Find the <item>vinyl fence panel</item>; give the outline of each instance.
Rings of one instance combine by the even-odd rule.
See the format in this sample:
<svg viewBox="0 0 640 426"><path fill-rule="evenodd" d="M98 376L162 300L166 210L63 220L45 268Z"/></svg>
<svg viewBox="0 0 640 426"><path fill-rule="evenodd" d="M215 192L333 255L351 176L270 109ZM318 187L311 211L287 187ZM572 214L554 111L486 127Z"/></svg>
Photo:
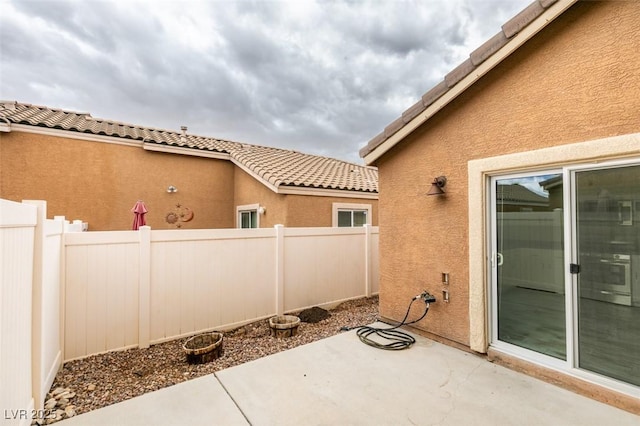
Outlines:
<svg viewBox="0 0 640 426"><path fill-rule="evenodd" d="M279 225L272 229L165 230L152 231L144 226L138 231L65 233L65 361L102 352L152 344L213 330L225 330L275 315L314 306L331 304L368 295L377 290L377 228L284 228Z"/></svg>
<svg viewBox="0 0 640 426"><path fill-rule="evenodd" d="M138 346L138 295L139 271L139 248L137 231L122 231L120 232L70 233L65 235L65 275L66 279L65 294L65 359L72 359L106 351Z"/></svg>
<svg viewBox="0 0 640 426"><path fill-rule="evenodd" d="M27 200L22 202L37 207L37 224L35 228L34 244L32 293L32 384L35 410L40 413L44 408L46 394L49 390L62 363L61 323L61 253L64 228L64 220L46 220L46 201Z"/></svg>
<svg viewBox="0 0 640 426"><path fill-rule="evenodd" d="M171 231L155 231L152 235L151 261L152 265L151 280L151 341L155 343L193 334L198 331L234 326L272 315L274 311L275 290L273 284L275 273L274 247L276 235L272 229L259 230L204 230L186 233Z"/></svg>
<svg viewBox="0 0 640 426"><path fill-rule="evenodd" d="M32 422L29 415L34 408L32 393L32 293L35 229L37 222L37 207L4 200L0 200L0 384L0 406L3 410L2 423L28 425Z"/></svg>
<svg viewBox="0 0 640 426"><path fill-rule="evenodd" d="M290 228L285 230L285 263L284 267L285 275L285 311L299 310L316 305L345 300L363 296L365 289L365 235L360 228Z"/></svg>

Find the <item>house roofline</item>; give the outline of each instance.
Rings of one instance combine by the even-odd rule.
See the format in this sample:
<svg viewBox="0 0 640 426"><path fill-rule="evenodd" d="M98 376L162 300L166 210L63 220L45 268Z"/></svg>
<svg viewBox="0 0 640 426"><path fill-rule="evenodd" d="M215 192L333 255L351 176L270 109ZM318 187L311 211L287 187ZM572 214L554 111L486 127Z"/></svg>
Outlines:
<svg viewBox="0 0 640 426"><path fill-rule="evenodd" d="M38 134L48 136L52 136L70 139L107 143L130 146L139 147L143 147L143 141L141 140L130 139L119 137L106 136L89 133L79 132L62 129L57 129L30 125L11 123L6 131L9 132L17 131L18 132Z"/></svg>
<svg viewBox="0 0 640 426"><path fill-rule="evenodd" d="M230 161L239 168L272 191L277 194L290 195L307 195L332 197L349 198L372 199L378 199L378 193L361 191L333 189L312 187L305 187L285 185L279 180L273 184L246 165L235 158L231 157Z"/></svg>
<svg viewBox="0 0 640 426"><path fill-rule="evenodd" d="M317 179L288 179L289 175L275 174L262 167L257 167L253 164L251 155L245 158L239 153L244 147L265 148L254 145L202 137L152 129L118 123L119 127L127 127L115 131L110 128L100 130L98 135L96 128L80 126L81 130L56 116L46 120L41 117L37 120L32 120L28 114L33 108L50 113L60 111L87 119L89 114L70 112L15 102L9 103L0 101L0 111L16 111L20 107L15 120L0 114L0 132L13 132L37 134L67 139L106 143L141 148L148 151L230 161L276 193L302 193L310 195L321 195L329 192L333 196L339 196L351 198L372 198L372 194L377 194L377 181L373 183L369 178L369 173L359 179L353 179L341 169L333 167L334 162L364 169L368 168L340 160L306 154L299 154L305 157L319 159L332 164L332 170L338 180L345 183L334 187L332 175L324 175ZM285 187L298 187L298 190L279 190ZM288 152L285 149L270 148L280 152ZM295 170L298 174L310 172L303 170ZM106 122L110 127L116 122ZM160 140L156 137L155 132L161 136ZM26 119L18 114L26 114ZM270 157L263 161L272 161ZM100 122L105 120L91 119ZM311 171L317 172L317 168Z"/></svg>
<svg viewBox="0 0 640 426"><path fill-rule="evenodd" d="M376 200L379 198L378 193L361 191L332 189L311 187L288 186L282 185L278 187L277 193L289 195L305 195L329 197L348 198L367 199Z"/></svg>
<svg viewBox="0 0 640 426"><path fill-rule="evenodd" d="M156 142L148 138L142 139L135 139L119 136L98 135L90 132L81 132L76 130L55 128L29 124L19 124L0 117L0 132L17 132L37 134L62 138L94 142L98 142L142 148L146 151L192 156L196 157L217 159L230 161L275 193L282 194L325 196L349 198L374 199L378 198L377 192L348 189L337 189L321 187L287 185L281 180L270 181L247 165L242 160L237 158L229 152L204 149L196 147L175 145L173 144Z"/></svg>
<svg viewBox="0 0 640 426"><path fill-rule="evenodd" d="M233 164L248 174L256 180L261 183L269 189L275 193L278 193L278 189L279 181L276 185L272 184L267 180L262 177L257 173L256 173L247 166L240 161L235 158L231 157L230 160Z"/></svg>
<svg viewBox="0 0 640 426"><path fill-rule="evenodd" d="M230 154L222 152L213 151L182 147L170 145L154 143L152 142L146 142L142 144L143 149L150 151L193 156L225 160L230 160Z"/></svg>
<svg viewBox="0 0 640 426"><path fill-rule="evenodd" d="M402 116L387 126L384 131L373 139L364 147L360 151L360 155L364 160L366 165L374 165L378 159L446 106L482 77L498 65L520 47L579 0L537 0L501 27L502 31L487 41L482 46L471 53L469 58L448 74L445 79L425 94L419 102L404 112ZM531 14L538 12L540 8L545 9L530 22L526 23ZM496 51L485 58L483 54L503 43Z"/></svg>

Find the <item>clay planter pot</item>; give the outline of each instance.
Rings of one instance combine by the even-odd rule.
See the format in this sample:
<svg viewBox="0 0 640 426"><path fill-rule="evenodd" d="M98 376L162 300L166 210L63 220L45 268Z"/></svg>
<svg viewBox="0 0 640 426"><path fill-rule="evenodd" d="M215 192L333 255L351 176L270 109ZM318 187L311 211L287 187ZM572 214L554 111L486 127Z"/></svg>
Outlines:
<svg viewBox="0 0 640 426"><path fill-rule="evenodd" d="M184 350L189 364L200 364L212 361L222 356L223 350L223 337L222 333L216 332L211 332L193 336L186 341L183 345Z"/></svg>
<svg viewBox="0 0 640 426"><path fill-rule="evenodd" d="M297 333L298 327L300 323L300 319L297 316L283 315L281 316L277 316L269 318L269 323L271 331L271 336L282 338L295 336Z"/></svg>

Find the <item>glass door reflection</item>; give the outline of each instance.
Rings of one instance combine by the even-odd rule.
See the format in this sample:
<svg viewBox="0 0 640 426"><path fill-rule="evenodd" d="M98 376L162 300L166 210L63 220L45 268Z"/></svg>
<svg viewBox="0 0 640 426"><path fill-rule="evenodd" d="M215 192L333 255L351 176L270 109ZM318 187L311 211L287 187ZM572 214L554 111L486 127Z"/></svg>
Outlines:
<svg viewBox="0 0 640 426"><path fill-rule="evenodd" d="M560 359L566 359L566 329L564 275L563 178L561 174L541 174L532 176L495 180L496 190L495 210L497 277L497 336L499 340Z"/></svg>
<svg viewBox="0 0 640 426"><path fill-rule="evenodd" d="M636 385L640 385L640 222L638 215L640 206L640 165L575 172L576 214L576 251L580 272L577 276L578 288L578 364L580 368L601 374Z"/></svg>

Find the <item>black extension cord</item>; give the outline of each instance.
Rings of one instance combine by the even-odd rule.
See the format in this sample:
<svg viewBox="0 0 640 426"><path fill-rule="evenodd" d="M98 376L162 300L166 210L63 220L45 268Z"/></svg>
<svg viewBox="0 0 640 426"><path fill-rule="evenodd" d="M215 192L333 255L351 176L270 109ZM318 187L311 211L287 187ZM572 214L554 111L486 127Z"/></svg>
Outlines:
<svg viewBox="0 0 640 426"><path fill-rule="evenodd" d="M418 322L426 316L431 302L435 302L435 298L425 291L411 300L404 318L401 323L390 328L381 328L370 326L346 327L342 327L342 330L348 330L357 329L356 334L362 342L377 349L390 350L401 350L406 349L413 345L416 341L414 337L398 329L404 325L410 325ZM405 322L409 315L413 303L419 299L425 300L425 310L421 317L411 322ZM372 335L376 335L390 342L388 343L379 343L371 338Z"/></svg>

